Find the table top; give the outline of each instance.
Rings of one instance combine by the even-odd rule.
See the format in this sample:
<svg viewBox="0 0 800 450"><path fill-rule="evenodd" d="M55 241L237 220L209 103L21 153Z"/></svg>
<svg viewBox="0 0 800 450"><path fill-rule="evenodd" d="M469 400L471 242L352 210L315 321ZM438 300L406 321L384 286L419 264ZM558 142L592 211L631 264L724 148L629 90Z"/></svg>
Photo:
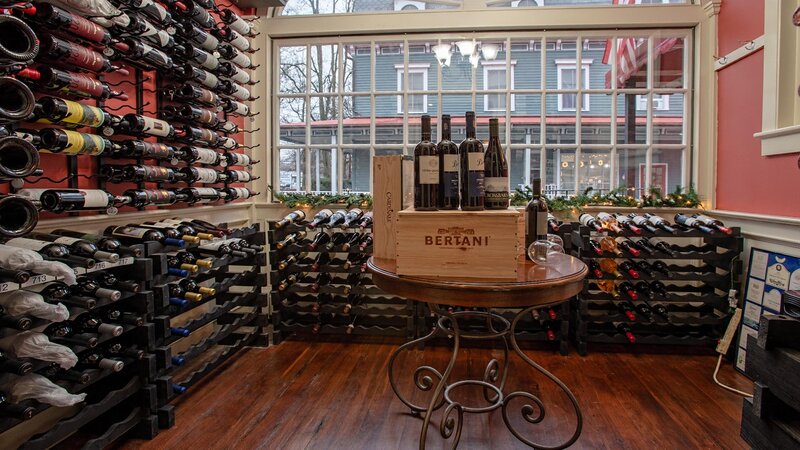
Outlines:
<svg viewBox="0 0 800 450"><path fill-rule="evenodd" d="M561 302L579 293L583 288L583 278L588 274L588 268L580 259L564 254L550 255L551 259L547 266L538 265L521 257L518 264L516 281L507 281L461 278L429 278L413 276L402 276L397 274L395 261L391 260L370 258L367 266L373 276L373 282L384 291L413 300L466 307L525 307L538 305L547 306Z"/></svg>

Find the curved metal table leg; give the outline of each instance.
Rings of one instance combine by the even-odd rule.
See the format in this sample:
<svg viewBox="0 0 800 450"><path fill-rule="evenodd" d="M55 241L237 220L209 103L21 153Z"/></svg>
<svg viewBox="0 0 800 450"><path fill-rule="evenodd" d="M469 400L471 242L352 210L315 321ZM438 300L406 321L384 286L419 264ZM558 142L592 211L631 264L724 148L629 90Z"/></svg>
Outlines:
<svg viewBox="0 0 800 450"><path fill-rule="evenodd" d="M507 395L503 402L502 411L503 419L511 433L528 446L541 450L555 450L567 448L578 440L582 430L582 413L575 397L568 387L559 379L528 357L520 348L517 342L515 334L516 327L520 319L537 307L529 307L517 314L512 322L511 331L511 342L514 352L529 365L537 370L552 381L567 395L575 410L577 420L575 432L568 440L561 444L554 446L541 445L527 439L511 424L508 414L508 405L511 400L517 397L526 398L536 404L536 408L528 404L524 405L521 412L526 422L534 424L539 423L545 418L545 409L541 400L533 394L523 391L516 391ZM538 408L538 415L533 414Z"/></svg>

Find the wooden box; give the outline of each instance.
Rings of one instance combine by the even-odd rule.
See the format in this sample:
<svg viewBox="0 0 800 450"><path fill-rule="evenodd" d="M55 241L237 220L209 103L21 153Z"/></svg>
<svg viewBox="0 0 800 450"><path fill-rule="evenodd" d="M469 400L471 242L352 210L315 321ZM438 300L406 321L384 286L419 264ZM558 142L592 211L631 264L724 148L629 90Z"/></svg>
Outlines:
<svg viewBox="0 0 800 450"><path fill-rule="evenodd" d="M517 280L519 213L516 209L493 211L441 211L419 212L409 208L398 213L397 234L397 274L430 277L491 279L500 280Z"/></svg>
<svg viewBox="0 0 800 450"><path fill-rule="evenodd" d="M412 179L412 202L413 200L413 160L410 175L402 155L395 156L377 156L373 158L373 256L377 259L383 259L394 260L396 253L396 231L397 213L404 208L404 203L408 195L404 186L404 179L408 178Z"/></svg>

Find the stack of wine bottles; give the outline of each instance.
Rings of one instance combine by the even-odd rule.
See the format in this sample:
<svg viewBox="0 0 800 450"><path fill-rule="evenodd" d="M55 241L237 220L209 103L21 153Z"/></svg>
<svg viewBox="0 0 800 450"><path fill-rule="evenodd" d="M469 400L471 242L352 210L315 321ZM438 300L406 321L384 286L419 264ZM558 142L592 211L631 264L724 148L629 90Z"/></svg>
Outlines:
<svg viewBox="0 0 800 450"><path fill-rule="evenodd" d="M147 403L147 389L155 390L154 356L149 355L155 345L153 324L148 322L148 306L152 307L152 294L143 282L150 276L149 266L140 257L143 251L140 245L128 245L110 236L94 235L61 229L45 233L32 233L23 238L11 238L0 245L0 386L0 431L4 437L4 445L13 448L50 448L78 431L91 426L99 416L118 417L108 423L121 433L136 430L139 437L153 437L157 432L156 402ZM47 421L36 420L36 416L54 406L61 407L75 405L80 410L50 410ZM94 443L99 446L107 445L109 437L99 437ZM72 417L52 422L65 414Z"/></svg>
<svg viewBox="0 0 800 450"><path fill-rule="evenodd" d="M372 214L356 208L334 210L322 209L312 217L306 217L306 211L294 211L281 220L269 222L269 253L271 296L274 334L273 339L276 343L289 336L306 337L317 335L372 335L412 337L415 331L413 306L410 301L385 293L372 283L371 276L366 270L366 262L372 252Z"/></svg>
<svg viewBox="0 0 800 450"><path fill-rule="evenodd" d="M52 178L30 178L51 170L63 171L63 158L51 154L97 156L99 173L79 173L76 158L66 158L68 189L24 189L24 198L0 196L0 235L23 234L36 227L36 205L53 212L95 210L113 213L122 205L137 207L185 202L190 204L245 199L258 194L244 186L255 178L248 169L257 162L236 150L244 147L235 139L250 109L244 102L253 100L245 85L255 84L248 72L254 67L246 53L254 51L248 39L258 33L232 9L219 9L213 0L191 0L159 3L128 0L99 0L90 6L79 0L66 0L55 3L15 4L0 19L9 40L19 43L0 52L0 88L9 100L0 109L0 148L7 156L0 163L0 181L16 180L13 188L21 188L24 178L30 183L58 182ZM151 79L161 92L154 100L156 111L147 111L146 80ZM138 186L115 195L106 191L107 183L135 182ZM98 189L78 190L77 177L98 178ZM128 82L135 88L130 95L112 88ZM106 164L105 157L126 161L113 165ZM126 101L114 109L106 101ZM118 80L113 85L103 79L105 75ZM186 186L162 186L182 181Z"/></svg>
<svg viewBox="0 0 800 450"><path fill-rule="evenodd" d="M724 331L730 317L729 290L736 287L741 270L740 254L744 245L739 228L727 228L719 221L702 214L676 214L673 223L657 215L647 213L613 214L603 212L595 215L582 214L572 233L573 253L585 261L590 271L584 291L577 297L574 308L576 320L576 339L579 353L585 354L589 342L608 343L688 345L713 347Z"/></svg>

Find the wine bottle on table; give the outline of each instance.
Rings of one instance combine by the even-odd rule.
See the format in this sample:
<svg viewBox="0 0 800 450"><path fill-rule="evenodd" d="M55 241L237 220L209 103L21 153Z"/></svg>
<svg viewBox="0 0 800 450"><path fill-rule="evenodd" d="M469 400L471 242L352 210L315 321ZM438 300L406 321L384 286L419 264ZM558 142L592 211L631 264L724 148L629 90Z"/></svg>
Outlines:
<svg viewBox="0 0 800 450"><path fill-rule="evenodd" d="M430 116L424 114L421 118L421 140L416 146L414 150L414 172L415 176L414 195L414 209L421 211L429 211L437 209L439 182L439 159L436 147L431 141L431 121Z"/></svg>
<svg viewBox="0 0 800 450"><path fill-rule="evenodd" d="M104 234L118 239L122 242L134 244L139 244L151 241L155 241L170 246L183 247L186 245L186 241L179 239L169 238L159 231L154 229L132 226L109 226L104 230Z"/></svg>
<svg viewBox="0 0 800 450"><path fill-rule="evenodd" d="M451 116L447 114L443 114L441 118L442 140L436 145L439 161L439 188L438 209L447 210L459 209L459 169L460 165L459 154L459 148L451 139Z"/></svg>
<svg viewBox="0 0 800 450"><path fill-rule="evenodd" d="M490 118L489 125L490 136L488 146L484 158L485 190L485 208L492 210L499 210L508 209L509 203L508 165L503 151L501 147L499 136L499 123L497 118Z"/></svg>
<svg viewBox="0 0 800 450"><path fill-rule="evenodd" d="M527 250L536 240L547 240L547 227L549 210L546 202L541 194L541 179L537 178L533 180L532 193L532 199L528 202L525 212L526 229L525 234L525 250L526 258L529 258Z"/></svg>
<svg viewBox="0 0 800 450"><path fill-rule="evenodd" d="M466 113L466 138L459 146L460 163L461 173L461 210L483 210L485 201L484 172L484 149L483 145L475 136L475 113L472 111Z"/></svg>
<svg viewBox="0 0 800 450"><path fill-rule="evenodd" d="M36 233L31 233L29 236L34 239L52 242L64 245L68 247L71 254L108 262L115 263L119 261L119 254L108 252L101 250L92 242L78 238L64 236L60 236L56 234Z"/></svg>
<svg viewBox="0 0 800 450"><path fill-rule="evenodd" d="M101 250L108 252L120 254L124 254L136 257L142 256L142 250L138 247L132 247L123 245L119 240L106 236L92 234L62 229L56 229L50 232L55 235L77 238L88 241L96 245Z"/></svg>

